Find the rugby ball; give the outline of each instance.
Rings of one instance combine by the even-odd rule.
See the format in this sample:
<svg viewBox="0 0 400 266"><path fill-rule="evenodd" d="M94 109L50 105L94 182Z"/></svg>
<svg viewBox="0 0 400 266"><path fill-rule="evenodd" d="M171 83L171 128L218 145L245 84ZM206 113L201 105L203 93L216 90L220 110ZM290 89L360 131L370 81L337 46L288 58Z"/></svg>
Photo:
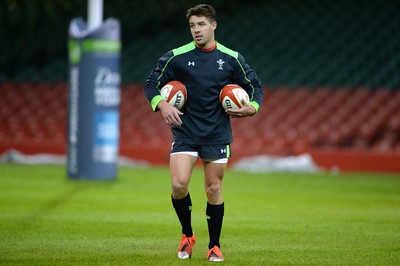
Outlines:
<svg viewBox="0 0 400 266"><path fill-rule="evenodd" d="M244 106L243 105L243 101L245 103L249 103L249 96L245 90L240 86L235 84L229 84L225 86L224 86L220 92L220 94L219 98L223 108L226 110L229 109L239 109Z"/></svg>
<svg viewBox="0 0 400 266"><path fill-rule="evenodd" d="M161 88L160 93L163 98L172 106L177 108L179 110L183 107L186 101L187 97L187 91L185 85L179 81L170 81Z"/></svg>

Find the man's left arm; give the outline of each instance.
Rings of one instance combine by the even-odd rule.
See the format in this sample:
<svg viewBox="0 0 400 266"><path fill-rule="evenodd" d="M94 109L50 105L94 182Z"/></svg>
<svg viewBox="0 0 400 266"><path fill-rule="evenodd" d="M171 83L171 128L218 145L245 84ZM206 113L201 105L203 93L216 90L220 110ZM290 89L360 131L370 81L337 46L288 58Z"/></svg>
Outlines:
<svg viewBox="0 0 400 266"><path fill-rule="evenodd" d="M235 75L236 83L245 89L249 96L249 104L245 104L241 109L235 110L230 109L226 112L230 115L235 118L240 117L254 116L259 109L263 100L264 92L262 85L255 72L245 61L244 57L239 54L237 60L237 66L235 69Z"/></svg>

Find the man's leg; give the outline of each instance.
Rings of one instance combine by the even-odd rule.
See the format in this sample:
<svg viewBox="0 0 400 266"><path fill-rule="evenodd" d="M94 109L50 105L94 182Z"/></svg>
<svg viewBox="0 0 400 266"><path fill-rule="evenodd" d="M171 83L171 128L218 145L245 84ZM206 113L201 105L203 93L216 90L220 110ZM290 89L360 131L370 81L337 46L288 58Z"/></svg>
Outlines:
<svg viewBox="0 0 400 266"><path fill-rule="evenodd" d="M224 213L224 202L222 196L222 183L226 168L227 163L218 163L210 161L203 162L204 166L205 177L204 181L205 189L207 196L207 205L206 212L209 235L210 240L209 243L209 251L207 254L209 261L223 261L223 257L220 251L220 236L221 232Z"/></svg>
<svg viewBox="0 0 400 266"><path fill-rule="evenodd" d="M197 158L198 157L186 154L171 154L170 161L170 167L172 191L172 203L182 227L182 237L180 246L178 250L178 257L182 259L190 258L192 253L192 248L194 245L196 240L191 225L191 213L192 205L190 195L188 189L193 168L197 162Z"/></svg>

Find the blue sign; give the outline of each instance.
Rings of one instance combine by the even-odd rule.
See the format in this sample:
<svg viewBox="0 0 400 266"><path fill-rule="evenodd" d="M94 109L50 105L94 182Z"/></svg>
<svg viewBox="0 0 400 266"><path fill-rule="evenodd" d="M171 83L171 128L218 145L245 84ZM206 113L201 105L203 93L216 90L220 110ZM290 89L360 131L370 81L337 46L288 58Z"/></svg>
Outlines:
<svg viewBox="0 0 400 266"><path fill-rule="evenodd" d="M117 111L112 110L106 111L97 112L95 116L95 129L93 139L94 137L93 157L94 161L99 162L107 163L111 163L115 162L118 158L118 154L119 120L119 115Z"/></svg>
<svg viewBox="0 0 400 266"><path fill-rule="evenodd" d="M121 43L119 22L114 19L108 19L98 29L88 32L86 23L81 18L73 19L70 25L69 56L70 65L69 88L68 133L68 146L67 165L68 177L73 178L98 179L114 179L116 176L118 159L119 127L120 81L119 67Z"/></svg>

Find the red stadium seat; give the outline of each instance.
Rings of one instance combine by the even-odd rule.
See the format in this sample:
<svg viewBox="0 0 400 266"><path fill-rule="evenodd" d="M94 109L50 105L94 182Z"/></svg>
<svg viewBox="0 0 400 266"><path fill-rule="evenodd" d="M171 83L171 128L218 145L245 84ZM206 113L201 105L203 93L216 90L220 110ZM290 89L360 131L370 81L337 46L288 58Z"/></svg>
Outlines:
<svg viewBox="0 0 400 266"><path fill-rule="evenodd" d="M232 146L233 152L251 154L278 154L283 155L304 153L311 149L348 149L365 150L372 149L381 152L394 152L400 150L398 132L400 132L400 92L380 89L374 91L363 88L348 89L320 87L313 89L301 87L293 88L278 87L266 89L264 101L258 114L252 118L232 120L234 139ZM58 150L65 150L66 137L68 88L66 83L54 84L47 83L35 84L23 83L19 84L3 83L0 87L0 144L9 147L35 146L39 150L46 146L62 147ZM122 85L120 112L120 150L146 149L151 153L150 149L169 149L171 134L160 114L152 112L149 103L144 99L142 85ZM392 137L394 131L397 138Z"/></svg>

